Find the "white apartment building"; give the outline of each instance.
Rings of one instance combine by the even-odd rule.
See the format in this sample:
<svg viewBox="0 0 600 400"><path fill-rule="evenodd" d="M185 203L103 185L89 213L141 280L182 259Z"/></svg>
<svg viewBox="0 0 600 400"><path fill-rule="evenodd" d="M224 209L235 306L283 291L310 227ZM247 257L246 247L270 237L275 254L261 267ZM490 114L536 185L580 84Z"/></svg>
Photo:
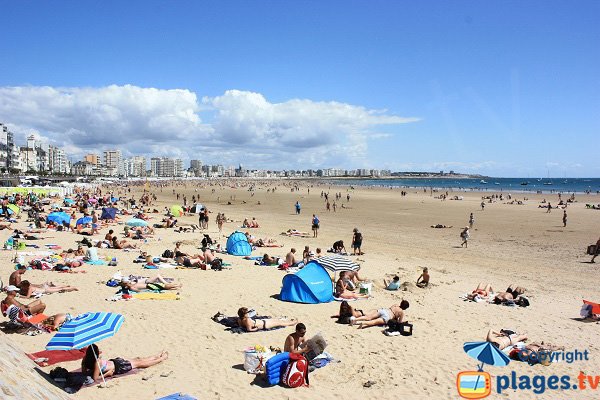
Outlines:
<svg viewBox="0 0 600 400"><path fill-rule="evenodd" d="M134 156L129 159L128 172L128 176L141 177L146 176L147 164L146 157L142 156Z"/></svg>
<svg viewBox="0 0 600 400"><path fill-rule="evenodd" d="M151 175L158 177L183 177L183 160L178 158L158 157L152 157L151 160Z"/></svg>

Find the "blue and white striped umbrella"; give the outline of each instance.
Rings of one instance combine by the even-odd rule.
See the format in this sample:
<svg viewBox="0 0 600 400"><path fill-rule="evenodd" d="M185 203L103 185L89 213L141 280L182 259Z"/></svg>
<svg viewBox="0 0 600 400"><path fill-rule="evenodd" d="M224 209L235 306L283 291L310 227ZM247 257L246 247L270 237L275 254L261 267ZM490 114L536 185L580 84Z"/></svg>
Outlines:
<svg viewBox="0 0 600 400"><path fill-rule="evenodd" d="M343 271L358 271L360 268L360 266L352 261L350 258L337 255L331 255L318 258L313 261L319 264L328 270L335 273Z"/></svg>
<svg viewBox="0 0 600 400"><path fill-rule="evenodd" d="M124 321L124 317L119 314L99 312L89 313L80 315L64 324L46 346L46 350L61 350L80 349L114 335L120 328Z"/></svg>
<svg viewBox="0 0 600 400"><path fill-rule="evenodd" d="M466 342L463 346L464 351L471 357L483 363L495 366L507 366L510 362L510 358L492 344L492 343L485 341L487 342Z"/></svg>

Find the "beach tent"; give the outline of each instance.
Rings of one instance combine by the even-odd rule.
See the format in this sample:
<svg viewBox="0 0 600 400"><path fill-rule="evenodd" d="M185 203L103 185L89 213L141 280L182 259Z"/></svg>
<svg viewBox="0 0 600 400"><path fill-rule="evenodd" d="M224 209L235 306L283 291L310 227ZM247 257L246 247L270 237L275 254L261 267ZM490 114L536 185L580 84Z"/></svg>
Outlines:
<svg viewBox="0 0 600 400"><path fill-rule="evenodd" d="M49 214L48 215L46 219L46 223L53 222L54 222L59 225L61 225L64 223L70 224L71 218L69 214L64 212L53 212Z"/></svg>
<svg viewBox="0 0 600 400"><path fill-rule="evenodd" d="M180 217L182 216L184 212L182 207L178 205L172 205L170 209L170 213L175 217Z"/></svg>
<svg viewBox="0 0 600 400"><path fill-rule="evenodd" d="M295 274L288 274L284 276L282 283L282 288L279 297L280 300L285 301L310 304L324 303L333 301L333 288L331 279L324 267L315 261L311 261Z"/></svg>
<svg viewBox="0 0 600 400"><path fill-rule="evenodd" d="M226 249L228 254L239 256L246 256L251 255L252 247L249 243L244 233L238 231L234 231L229 237L226 244Z"/></svg>
<svg viewBox="0 0 600 400"><path fill-rule="evenodd" d="M102 213L100 217L100 219L105 220L112 220L116 219L116 217L117 209L112 207L102 208Z"/></svg>

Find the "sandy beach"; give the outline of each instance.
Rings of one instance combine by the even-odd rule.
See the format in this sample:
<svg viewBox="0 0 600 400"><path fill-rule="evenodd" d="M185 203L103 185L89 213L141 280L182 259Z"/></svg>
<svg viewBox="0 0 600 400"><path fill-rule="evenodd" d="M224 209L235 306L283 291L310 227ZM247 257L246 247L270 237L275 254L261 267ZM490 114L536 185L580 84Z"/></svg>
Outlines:
<svg viewBox="0 0 600 400"><path fill-rule="evenodd" d="M35 283L49 281L76 286L80 291L42 296L49 314L64 312L108 311L125 315L125 323L115 336L98 343L106 358L148 356L168 349L169 359L160 365L111 381L108 388L86 387L72 397L80 399L134 398L153 399L179 391L204 399L303 399L366 398L457 399L456 373L477 370L477 362L462 351L463 342L484 340L488 330L507 328L527 333L530 342L547 342L564 346L566 350L589 350L589 361L560 362L545 366L513 361L506 367L484 367L492 376L494 390L496 375L570 375L573 383L580 371L600 376L599 323L577 321L583 299L600 302L600 269L584 251L599 238L600 211L585 209L585 203L598 203L600 197L579 195L568 207L568 225L563 227L562 210L554 209L549 213L538 207L543 197L557 204L557 195L512 194L514 199L529 198L522 206L498 200L480 207L482 193L448 193L465 197L461 200L440 200L428 191L409 189L405 197L396 189L320 185L298 181L299 191L292 191L289 182L275 181L257 185L254 191L249 191L246 183L236 187L190 183L150 189L159 198L151 207L162 211L164 207L183 203L176 200L173 190L189 199L195 194L211 212L208 233L224 246L226 238L218 234L215 218L219 211L234 221L224 224L224 235L241 229L243 219L255 217L261 226L251 233L260 238L273 238L284 247L256 249L252 255L268 254L284 257L291 247L325 250L341 238L349 249L353 230L357 226L364 235L363 255L350 257L361 265L361 275L374 283L373 298L352 303L365 310L387 307L406 298L410 303L406 318L415 326L412 337L387 337L379 327L364 329L334 323L340 302L308 305L278 301L284 271L228 255L221 256L232 267L223 271L166 269L159 272L183 284L179 300L107 301L117 291L104 284L118 269L127 274L152 276L156 273L131 262L140 252L102 249L100 255L118 258L118 267L85 265L86 273L66 274L30 270L23 277ZM244 348L256 345L281 347L293 327L259 333L232 334L210 319L217 311L232 316L242 306L256 309L261 315L294 317L306 324L308 338L320 331L328 343L327 351L339 360L311 373L309 388L266 387L261 379L243 371ZM498 291L514 284L527 288L530 307L509 307L464 301L460 296L473 290L480 282L489 283ZM196 252L202 233L177 233L170 229L157 229L153 239L139 246L156 257L182 240L184 252ZM14 334L9 337L27 353L43 350L51 335L30 336ZM47 232L37 244L56 243L66 250L82 237L67 232ZM279 235L290 228L310 232L312 214L317 214L321 222L318 238L299 238ZM540 398L595 398L593 390L547 391ZM13 268L14 251L2 251L1 278L6 283ZM336 212L327 212L320 191L343 194ZM475 219L468 248L461 248L459 234L473 212ZM383 279L398 274L406 289L395 292L383 290ZM423 290L414 284L423 267L430 269L431 285ZM532 399L532 390L506 390L504 398ZM198 223L197 216L179 217L180 226ZM70 370L80 367L77 361L61 365ZM300 216L293 211L296 200L303 206ZM151 214L151 223L161 222L162 214ZM14 226L26 230L25 216ZM446 229L430 228L437 223L453 227ZM93 238L100 239L109 230L108 226ZM131 189L138 199L142 186ZM122 233L124 225L114 225L115 232Z"/></svg>

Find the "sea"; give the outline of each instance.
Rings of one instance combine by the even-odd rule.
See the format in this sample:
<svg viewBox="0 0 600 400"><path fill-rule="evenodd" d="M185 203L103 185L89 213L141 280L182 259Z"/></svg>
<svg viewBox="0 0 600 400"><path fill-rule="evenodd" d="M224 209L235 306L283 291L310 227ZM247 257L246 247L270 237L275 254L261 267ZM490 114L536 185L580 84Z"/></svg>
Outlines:
<svg viewBox="0 0 600 400"><path fill-rule="evenodd" d="M467 178L437 177L435 178L389 178L367 179L323 179L333 184L357 186L370 186L402 188L428 188L448 190L468 191L539 193L585 193L600 194L600 178L545 178L541 179L523 178L495 178L491 177L481 178Z"/></svg>

